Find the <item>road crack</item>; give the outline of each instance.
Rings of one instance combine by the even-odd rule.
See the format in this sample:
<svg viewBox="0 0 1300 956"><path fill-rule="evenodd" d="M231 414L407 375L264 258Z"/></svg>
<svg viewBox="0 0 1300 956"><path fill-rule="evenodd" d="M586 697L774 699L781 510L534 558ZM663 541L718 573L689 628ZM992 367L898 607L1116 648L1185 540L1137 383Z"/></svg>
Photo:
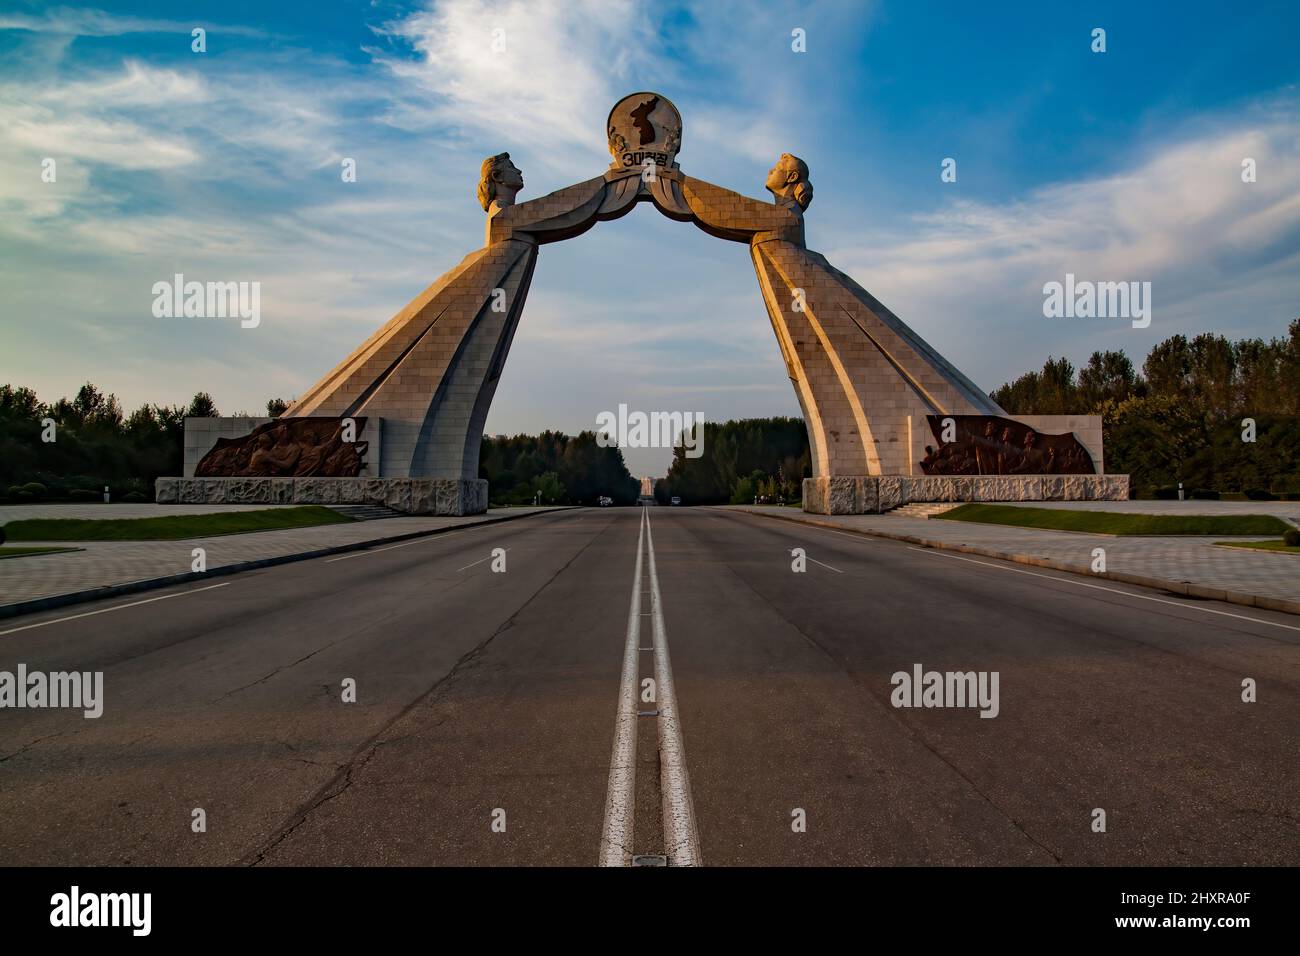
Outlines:
<svg viewBox="0 0 1300 956"><path fill-rule="evenodd" d="M251 866L261 865L273 851L309 820L316 811L349 790L355 781L355 775L372 760L380 747L407 739L408 735L384 739L391 730L412 712L431 701L460 676L462 672L472 666L497 637L514 627L519 616L566 571L578 560L601 534L597 533L585 543L573 556L554 572L504 621L489 635L461 656L448 671L389 720L355 750L352 756L330 780L302 805L262 848L241 858L239 864Z"/></svg>
<svg viewBox="0 0 1300 956"><path fill-rule="evenodd" d="M58 737L62 736L64 732L57 732L55 733L39 737L23 745L17 750L9 754L0 757L0 763L2 763L22 755L41 742Z"/></svg>

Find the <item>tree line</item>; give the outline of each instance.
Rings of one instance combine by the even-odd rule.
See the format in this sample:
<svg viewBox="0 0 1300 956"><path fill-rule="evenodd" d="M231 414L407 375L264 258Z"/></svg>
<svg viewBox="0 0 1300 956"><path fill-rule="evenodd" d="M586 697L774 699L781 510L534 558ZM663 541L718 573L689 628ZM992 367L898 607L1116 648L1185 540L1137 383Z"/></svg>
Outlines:
<svg viewBox="0 0 1300 956"><path fill-rule="evenodd" d="M117 397L87 382L73 397L43 403L31 388L0 384L0 500L19 502L66 499L99 500L106 485L114 500L152 501L156 478L183 474L184 418L221 415L209 393L198 392L187 405L145 404L127 415ZM620 449L599 447L594 431L572 437L551 430L538 435L497 439L483 436L479 476L488 479L494 504L525 504L539 497L547 503L595 504L602 494L621 504L635 503L641 484L627 472ZM289 403L277 397L267 402L266 417L282 415Z"/></svg>
<svg viewBox="0 0 1300 956"><path fill-rule="evenodd" d="M539 500L544 504L597 504L600 496L608 496L618 505L634 504L639 494L640 482L628 472L620 448L599 446L595 431L584 431L573 437L557 431L546 431L537 436L483 437L480 450L479 477L489 481L490 503L498 505L524 505Z"/></svg>
<svg viewBox="0 0 1300 956"><path fill-rule="evenodd" d="M86 382L72 398L61 398L50 404L42 402L31 388L0 384L0 498L18 502L48 499L99 500L106 485L114 500L152 501L155 478L183 473L183 429L185 417L214 417L219 414L211 395L199 391L187 405L145 404L127 415L116 396ZM267 415L279 414L286 406L282 399L268 401Z"/></svg>
<svg viewBox="0 0 1300 956"><path fill-rule="evenodd" d="M1097 351L1077 370L1067 358L1048 357L1041 371L1029 372L990 393L1010 415L1095 414L1103 416L1106 471L1130 474L1134 493L1169 496L1180 481L1188 491L1244 492L1253 497L1300 494L1300 319L1296 319L1284 338L1229 340L1220 334L1175 335L1152 347L1139 370L1124 351ZM187 405L143 405L127 415L116 397L87 382L71 397L44 404L30 388L0 384L0 498L11 501L57 498L97 499L107 484L115 499L152 500L155 478L182 474L184 418L219 415L211 395L199 391ZM801 418L771 417L703 424L702 455L694 459L678 446L669 473L655 484L655 498L666 505L674 496L689 504L797 501L812 467L806 427ZM635 502L641 486L627 469L619 448L602 448L591 430L572 436L550 430L536 436L482 437L479 476L488 480L493 504L560 503L593 504L603 495L622 505ZM279 416L288 404L279 398L268 401L266 415Z"/></svg>
<svg viewBox="0 0 1300 956"><path fill-rule="evenodd" d="M655 484L655 497L659 503L666 504L678 496L684 504L706 504L798 501L802 494L802 480L811 475L811 458L806 426L802 418L772 417L704 423L700 457L689 458L685 446L676 447L669 473Z"/></svg>
<svg viewBox="0 0 1300 956"><path fill-rule="evenodd" d="M990 393L1011 415L1056 414L1101 414L1106 472L1129 474L1135 493L1171 495L1180 481L1186 491L1244 492L1253 497L1300 493L1300 321L1291 322L1286 338L1230 340L1220 334L1175 335L1152 347L1139 371L1123 351L1094 352L1078 371L1066 358L1049 357L1040 372L1030 372Z"/></svg>

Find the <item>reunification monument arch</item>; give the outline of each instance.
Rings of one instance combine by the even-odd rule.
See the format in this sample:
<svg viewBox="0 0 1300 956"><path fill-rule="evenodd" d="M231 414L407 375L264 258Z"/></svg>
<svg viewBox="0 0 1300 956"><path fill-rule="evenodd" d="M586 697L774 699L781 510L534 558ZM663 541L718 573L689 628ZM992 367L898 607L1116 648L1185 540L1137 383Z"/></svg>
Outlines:
<svg viewBox="0 0 1300 956"><path fill-rule="evenodd" d="M748 245L768 315L808 428L813 473L803 489L806 510L840 513L884 510L906 501L1127 497L1127 477L1101 475L1100 421L1093 418L1014 419L868 292L804 244L804 216L814 194L806 163L789 153L780 155L764 183L775 201L761 201L684 174L675 159L683 140L678 109L663 95L644 91L624 97L612 108L605 128L613 163L601 174L534 200L515 202L524 180L506 152L485 159L477 195L487 214L485 244L432 284L299 398L279 419L218 439L186 479L159 479L159 500L374 502L413 512L472 513L487 509L487 482L478 478L480 443L488 412L523 310L541 245L579 236L600 222L622 217L644 202L715 237ZM342 446L366 437L371 460L364 464ZM211 440L187 438L187 451L200 452ZM322 419L333 420L336 431L321 439Z"/></svg>

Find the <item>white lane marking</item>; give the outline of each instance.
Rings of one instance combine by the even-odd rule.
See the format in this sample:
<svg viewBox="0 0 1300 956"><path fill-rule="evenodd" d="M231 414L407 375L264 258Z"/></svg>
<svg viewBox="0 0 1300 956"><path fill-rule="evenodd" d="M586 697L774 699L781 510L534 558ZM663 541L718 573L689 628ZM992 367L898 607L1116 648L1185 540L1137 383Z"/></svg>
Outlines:
<svg viewBox="0 0 1300 956"><path fill-rule="evenodd" d="M686 765L685 749L677 716L677 706L662 610L662 597L657 572L651 525L647 511L645 524L653 620L653 641L656 685L659 713L658 722L665 849L670 866L697 866L702 864L698 833Z"/></svg>
<svg viewBox="0 0 1300 956"><path fill-rule="evenodd" d="M431 535L389 546L359 551L331 558L327 558L325 564L365 556L418 544L428 543L442 540L465 533L463 530Z"/></svg>
<svg viewBox="0 0 1300 956"><path fill-rule="evenodd" d="M599 860L599 866L629 866L632 860L635 799L635 760L637 725L637 692L639 669L639 659L642 552L646 523L643 515L638 536L636 561L627 626L623 663L616 716L616 731L612 752Z"/></svg>
<svg viewBox="0 0 1300 956"><path fill-rule="evenodd" d="M994 569L1029 575L1072 585L1104 591L1131 598L1149 601L1173 606L1296 631L1300 631L1300 627L1252 617L1150 596L1132 593L1119 589L1026 570L1018 568L1013 568L929 549L909 547L909 550L930 555L960 560Z"/></svg>
<svg viewBox="0 0 1300 956"><path fill-rule="evenodd" d="M493 555L490 555L470 564L457 569L457 572L459 572L482 563L485 561L492 559ZM512 549L508 547L502 550L506 552Z"/></svg>
<svg viewBox="0 0 1300 956"><path fill-rule="evenodd" d="M233 582L224 582L186 591L169 594L102 609L47 621L22 626L0 631L0 636L11 634L30 629L79 619L100 614L129 608L177 597L184 596L227 586Z"/></svg>
<svg viewBox="0 0 1300 956"><path fill-rule="evenodd" d="M908 546L908 550L916 551L933 556L946 557L983 565L987 567L1045 578L1049 580L1102 590L1133 598L1167 604L1182 608L1204 612L1286 629L1300 631L1299 627L1174 601L1167 600L1074 580L981 561L932 549ZM855 539L859 543L876 545L882 542L857 533L844 532L816 525L806 524L810 530L837 534ZM739 512L743 514L754 514L749 512Z"/></svg>
<svg viewBox="0 0 1300 956"><path fill-rule="evenodd" d="M843 571L805 555L807 560L838 573L844 573Z"/></svg>

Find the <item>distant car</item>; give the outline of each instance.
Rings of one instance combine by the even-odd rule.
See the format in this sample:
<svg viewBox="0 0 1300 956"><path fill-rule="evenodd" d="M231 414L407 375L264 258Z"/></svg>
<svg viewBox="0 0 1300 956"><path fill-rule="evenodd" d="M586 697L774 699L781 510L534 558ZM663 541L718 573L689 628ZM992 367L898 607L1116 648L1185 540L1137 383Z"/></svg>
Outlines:
<svg viewBox="0 0 1300 956"><path fill-rule="evenodd" d="M613 505L613 499L610 497L601 495L598 500L601 507Z"/></svg>
<svg viewBox="0 0 1300 956"><path fill-rule="evenodd" d="M681 505L681 498L677 496L673 496L671 499L671 505L676 506Z"/></svg>

